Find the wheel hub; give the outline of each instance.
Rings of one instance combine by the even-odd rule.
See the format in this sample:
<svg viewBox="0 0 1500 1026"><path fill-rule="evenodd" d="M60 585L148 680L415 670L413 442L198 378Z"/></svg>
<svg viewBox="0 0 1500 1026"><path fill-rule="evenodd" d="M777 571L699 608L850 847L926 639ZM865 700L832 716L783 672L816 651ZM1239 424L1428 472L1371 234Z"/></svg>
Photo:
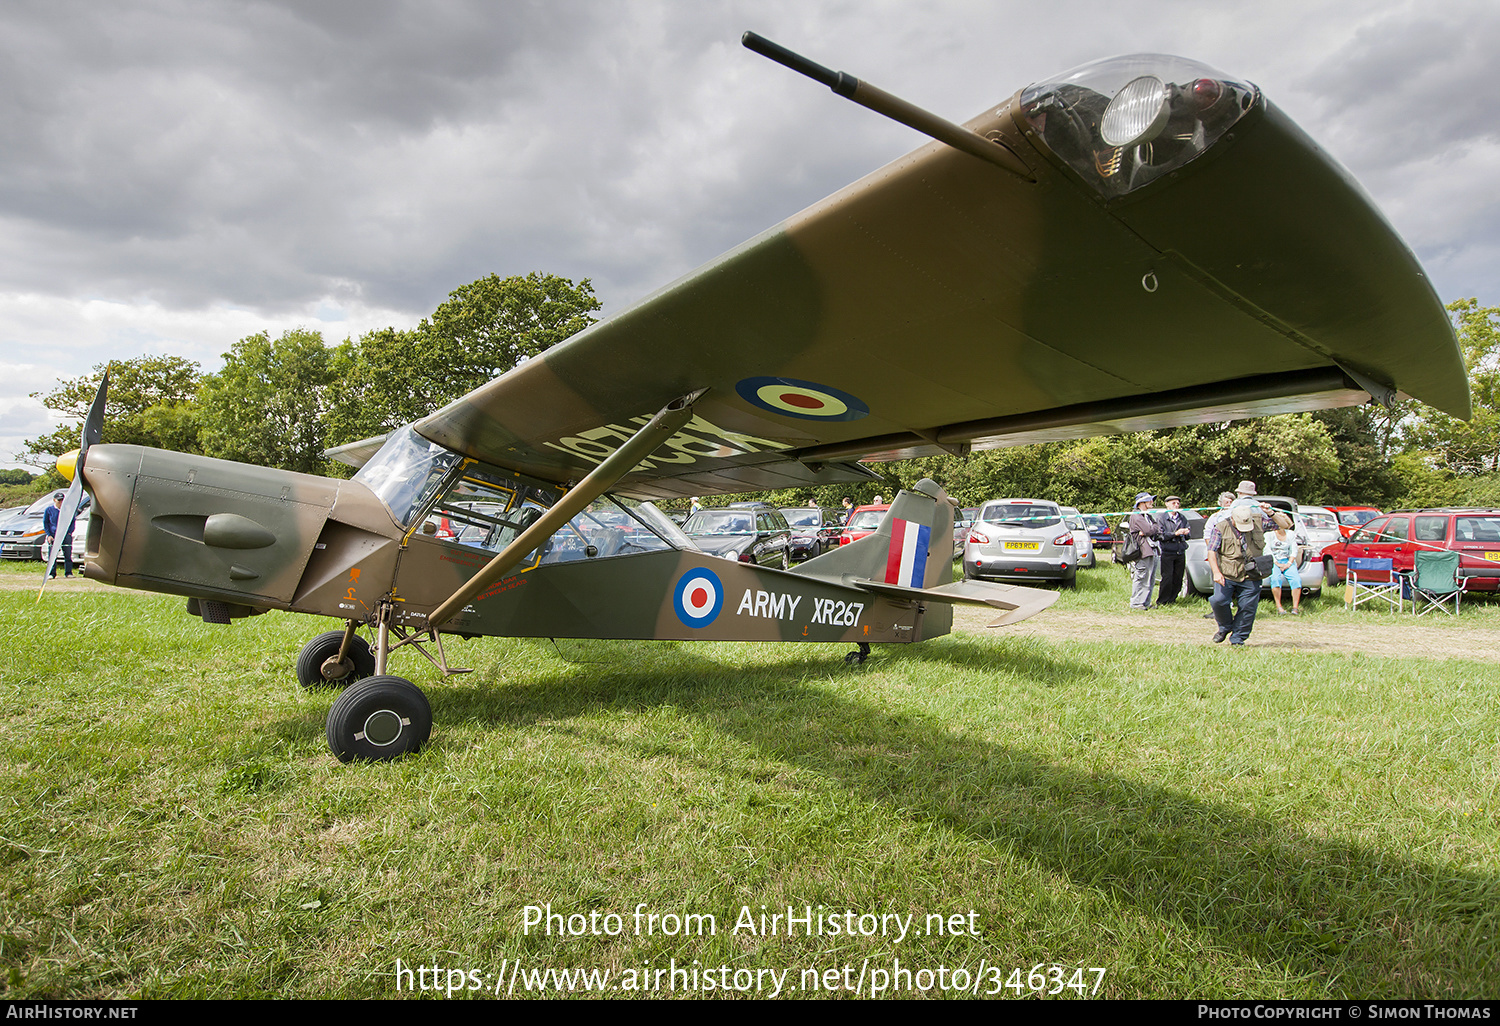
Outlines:
<svg viewBox="0 0 1500 1026"><path fill-rule="evenodd" d="M325 681L341 680L349 675L354 669L352 659L338 660L336 653L321 664L320 673Z"/></svg>
<svg viewBox="0 0 1500 1026"><path fill-rule="evenodd" d="M400 736L404 726L410 725L410 720L389 709L381 709L373 712L366 718L362 731L354 735L356 740L363 740L380 747L384 747L394 743Z"/></svg>

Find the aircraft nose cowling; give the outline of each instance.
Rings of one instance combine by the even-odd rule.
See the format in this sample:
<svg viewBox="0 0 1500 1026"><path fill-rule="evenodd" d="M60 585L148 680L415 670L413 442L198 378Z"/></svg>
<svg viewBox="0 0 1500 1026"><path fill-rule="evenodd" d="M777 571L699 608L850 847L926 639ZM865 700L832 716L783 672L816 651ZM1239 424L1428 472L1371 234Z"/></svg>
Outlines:
<svg viewBox="0 0 1500 1026"><path fill-rule="evenodd" d="M257 608L277 607L289 602L338 492L338 482L307 475L145 447L99 445L90 449L84 462L85 483L95 495L99 530L90 522L88 576L123 586L181 594Z"/></svg>
<svg viewBox="0 0 1500 1026"><path fill-rule="evenodd" d="M123 538L131 508L144 450L137 446L95 444L89 448L82 470L84 485L93 499L87 533L84 576L115 584Z"/></svg>

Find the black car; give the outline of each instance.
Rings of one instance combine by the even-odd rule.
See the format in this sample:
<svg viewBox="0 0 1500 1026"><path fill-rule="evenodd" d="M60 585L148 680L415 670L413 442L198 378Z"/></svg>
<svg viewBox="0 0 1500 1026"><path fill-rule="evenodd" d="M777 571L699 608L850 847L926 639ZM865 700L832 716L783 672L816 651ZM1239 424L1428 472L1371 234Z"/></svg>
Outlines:
<svg viewBox="0 0 1500 1026"><path fill-rule="evenodd" d="M770 506L745 504L739 507L716 509L701 509L690 517L682 529L704 553L742 562L750 562L787 569L791 561L791 530L780 510Z"/></svg>
<svg viewBox="0 0 1500 1026"><path fill-rule="evenodd" d="M789 507L780 509L791 529L791 559L800 561L813 558L838 545L837 538L843 527L836 512L815 507Z"/></svg>

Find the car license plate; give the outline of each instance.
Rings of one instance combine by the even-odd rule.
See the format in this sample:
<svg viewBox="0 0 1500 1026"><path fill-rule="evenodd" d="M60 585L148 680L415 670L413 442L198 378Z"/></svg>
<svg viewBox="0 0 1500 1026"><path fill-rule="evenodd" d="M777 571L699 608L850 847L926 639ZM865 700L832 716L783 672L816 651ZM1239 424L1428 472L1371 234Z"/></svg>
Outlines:
<svg viewBox="0 0 1500 1026"><path fill-rule="evenodd" d="M1003 547L1007 550L1026 550L1031 551L1038 550L1040 546L1040 542L1005 542ZM1500 556L1500 552L1495 555Z"/></svg>
<svg viewBox="0 0 1500 1026"><path fill-rule="evenodd" d="M1500 551L1488 551L1483 554L1485 559L1492 561L1500 562Z"/></svg>

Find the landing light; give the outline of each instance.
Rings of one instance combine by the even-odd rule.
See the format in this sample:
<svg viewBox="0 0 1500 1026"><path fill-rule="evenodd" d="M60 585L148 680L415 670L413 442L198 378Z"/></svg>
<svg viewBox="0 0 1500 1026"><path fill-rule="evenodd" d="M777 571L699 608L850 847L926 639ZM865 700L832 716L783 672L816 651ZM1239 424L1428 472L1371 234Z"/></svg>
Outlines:
<svg viewBox="0 0 1500 1026"><path fill-rule="evenodd" d="M1119 91L1106 107L1100 126L1101 137L1109 146L1122 147L1147 142L1158 135L1169 119L1168 92L1164 83L1154 75L1145 75L1132 80Z"/></svg>

